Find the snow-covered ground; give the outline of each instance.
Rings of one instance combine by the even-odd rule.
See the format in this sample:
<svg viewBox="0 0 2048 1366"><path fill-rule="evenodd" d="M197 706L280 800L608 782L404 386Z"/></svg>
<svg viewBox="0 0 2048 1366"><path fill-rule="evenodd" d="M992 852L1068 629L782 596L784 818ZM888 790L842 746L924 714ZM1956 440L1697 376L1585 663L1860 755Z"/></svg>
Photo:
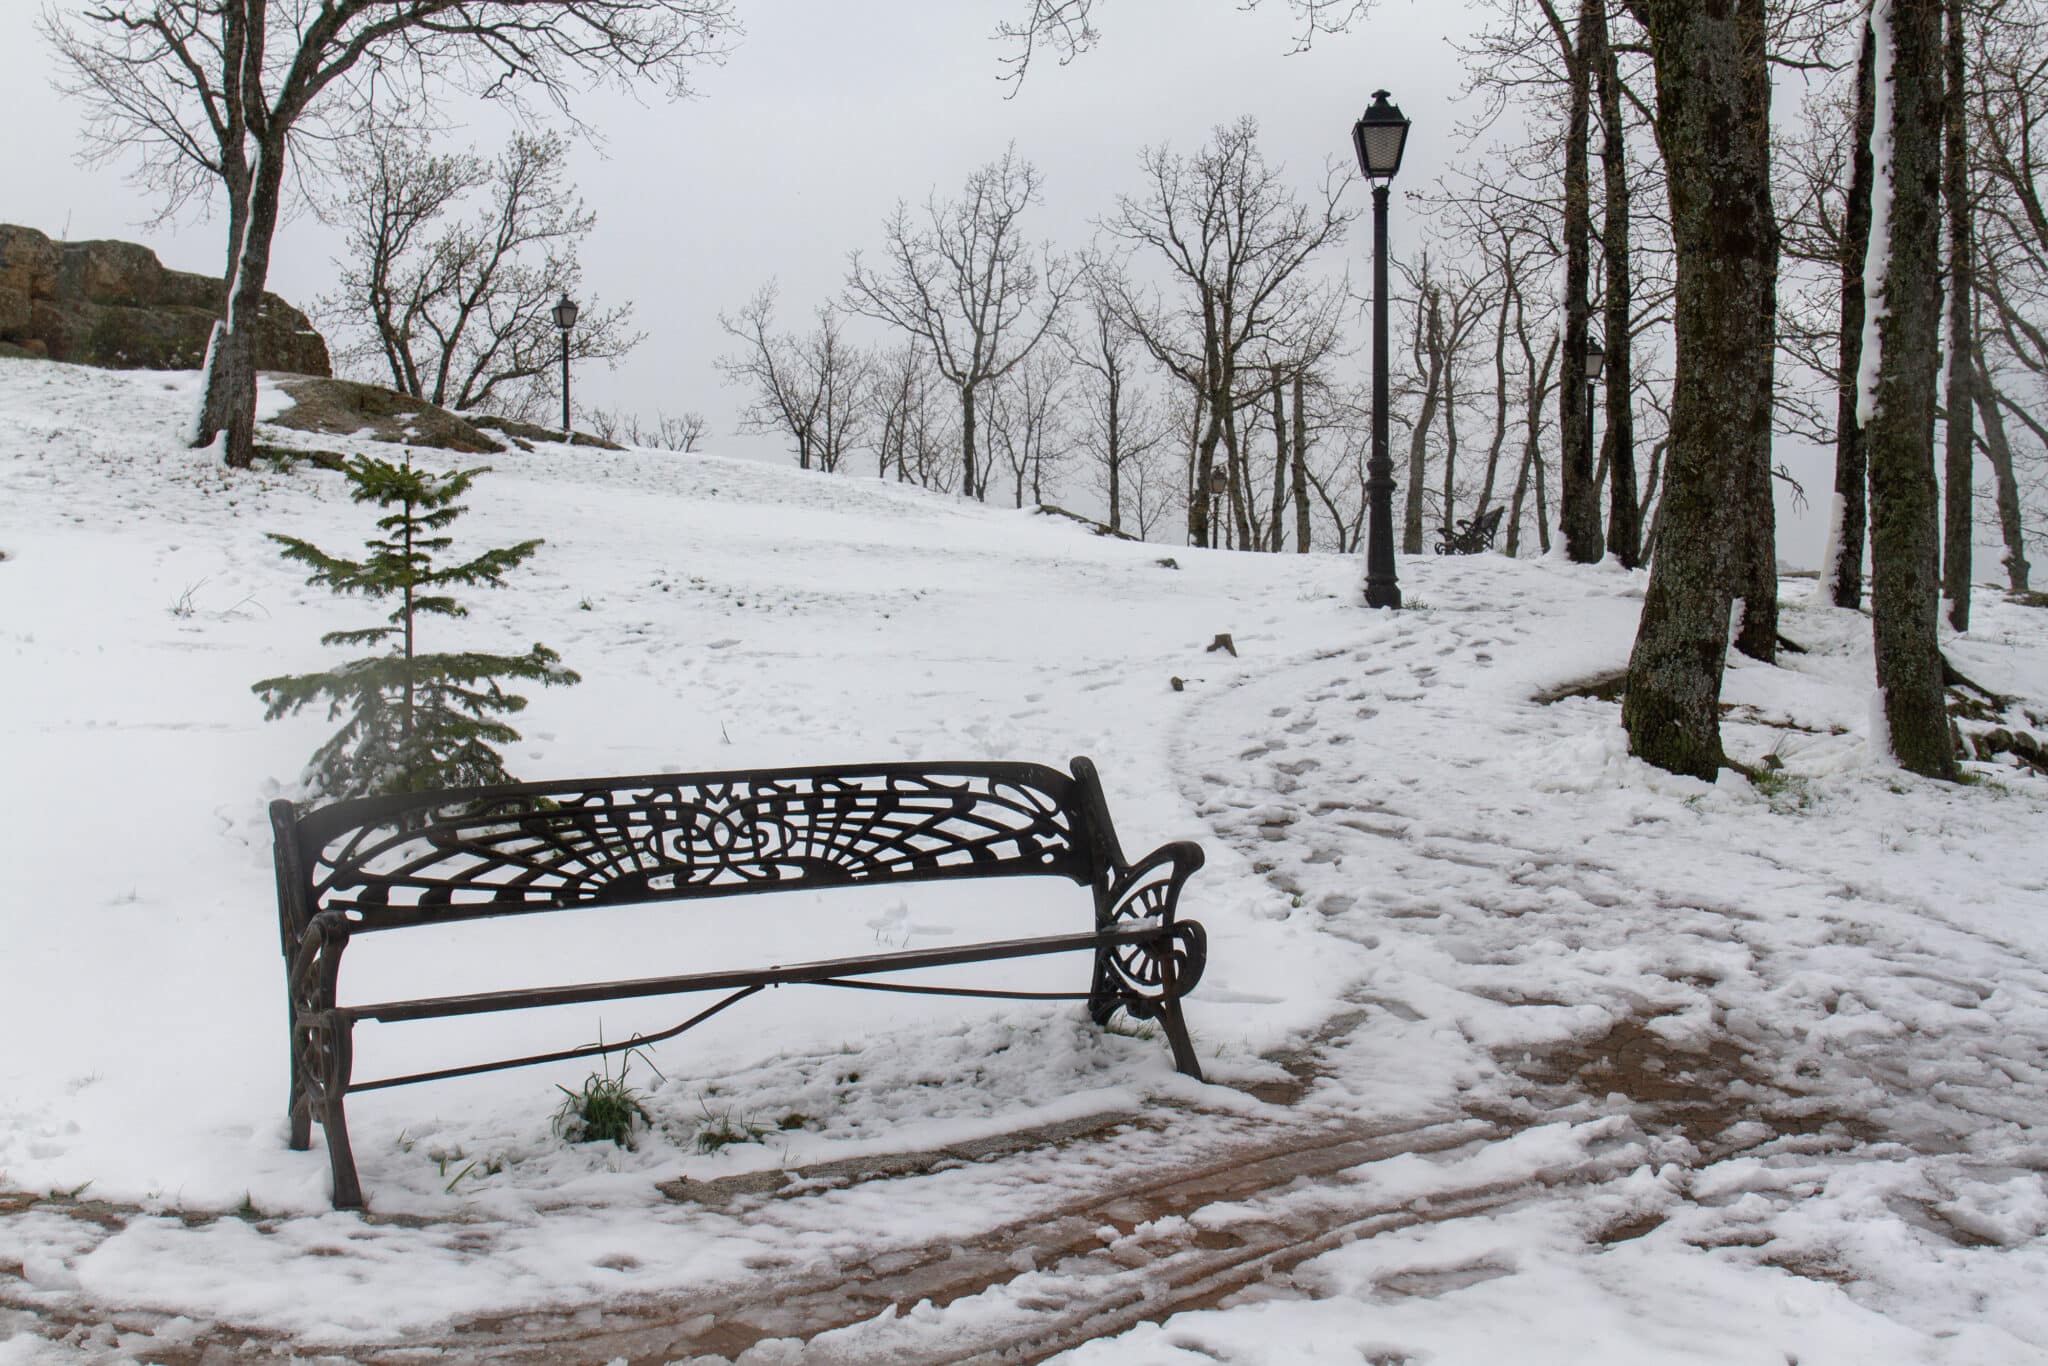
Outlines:
<svg viewBox="0 0 2048 1366"><path fill-rule="evenodd" d="M565 1144L550 1129L555 1100L589 1068L541 1068L358 1096L349 1111L371 1215L328 1211L325 1154L285 1148L283 999L265 801L292 788L325 718L264 724L250 682L331 662L317 637L379 614L305 586L266 531L353 551L370 521L331 472L227 474L177 442L193 378L0 360L0 1334L0 1362L434 1350L662 1359L913 1362L1071 1349L1073 1362L2030 1362L2048 1359L2048 782L1981 764L1956 788L1919 781L1872 754L1868 621L1787 597L1784 631L1811 652L1729 669L1731 750L1784 765L1768 788L1670 778L1628 758L1614 703L1537 696L1624 664L1645 579L1620 569L1485 557L1402 561L1405 612L1363 611L1349 559L1214 553L1098 540L1070 524L882 484L702 456L547 449L492 458L458 530L473 546L546 536L547 547L440 642L555 647L584 684L532 693L508 764L524 778L909 758L1096 759L1126 846L1196 838L1210 853L1183 906L1210 929L1210 969L1187 1008L1209 1085L1176 1076L1162 1040L1093 1030L1074 1007L786 990L736 1009L632 1064L656 1123L634 1150ZM553 982L1081 927L1088 903L1069 883L859 892L410 931L351 951L345 997ZM359 1073L665 1028L679 1007L641 1004L361 1033ZM1986 594L1949 656L1977 681L2044 709L2048 615ZM1072 988L1084 959L983 967L1030 990Z"/></svg>

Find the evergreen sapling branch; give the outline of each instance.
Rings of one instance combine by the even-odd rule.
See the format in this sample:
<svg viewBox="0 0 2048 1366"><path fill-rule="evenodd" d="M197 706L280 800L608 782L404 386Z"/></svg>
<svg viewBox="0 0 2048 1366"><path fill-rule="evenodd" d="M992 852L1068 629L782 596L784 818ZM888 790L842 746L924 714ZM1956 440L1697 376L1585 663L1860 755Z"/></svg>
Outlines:
<svg viewBox="0 0 2048 1366"><path fill-rule="evenodd" d="M474 652L423 653L417 648L420 617L463 617L468 610L445 590L452 587L497 587L544 544L539 538L485 551L462 563L442 564L440 558L454 543L445 533L467 508L456 501L488 466L437 474L412 467L409 453L399 465L358 454L343 466L354 500L394 510L379 519L361 560L332 555L302 539L272 533L284 558L312 569L307 581L343 595L398 599L384 625L327 632L320 642L329 647L391 646L324 672L268 678L251 688L266 704L266 719L275 720L321 702L342 727L316 750L308 764L309 784L328 798L514 782L495 746L517 742L520 733L499 717L525 709L526 697L505 691L500 680L525 680L556 687L580 681L555 652L538 643L519 656Z"/></svg>

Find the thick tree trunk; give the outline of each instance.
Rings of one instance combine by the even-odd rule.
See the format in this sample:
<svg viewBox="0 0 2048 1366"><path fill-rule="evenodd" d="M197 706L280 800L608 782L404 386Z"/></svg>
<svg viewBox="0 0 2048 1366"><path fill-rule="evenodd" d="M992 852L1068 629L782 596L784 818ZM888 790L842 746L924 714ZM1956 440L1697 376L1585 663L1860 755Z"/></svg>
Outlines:
<svg viewBox="0 0 2048 1366"><path fill-rule="evenodd" d="M227 286L225 315L210 344L204 396L193 445L206 446L225 431L224 461L232 468L249 468L253 462L256 417L255 322L266 285L271 249L279 213L284 165L283 147L260 146L250 174L247 208L240 232L241 248Z"/></svg>
<svg viewBox="0 0 2048 1366"><path fill-rule="evenodd" d="M1944 188L1949 222L1949 357L1946 394L1945 520L1942 569L1951 627L1960 632L1968 630L1972 571L1974 446L1971 361L1971 307L1974 291L1974 240L1967 157L1965 63L1963 0L1946 0Z"/></svg>
<svg viewBox="0 0 2048 1366"><path fill-rule="evenodd" d="M1194 481L1188 501L1189 544L1199 547L1210 547L1212 543L1211 530L1212 523L1210 486L1215 467L1215 453L1222 436L1221 409L1212 392L1202 395L1201 405L1207 408L1206 423L1200 420L1202 414L1197 413L1197 426L1202 430L1195 447Z"/></svg>
<svg viewBox="0 0 2048 1366"><path fill-rule="evenodd" d="M1997 506L2002 536L2007 552L2004 558L2010 591L2016 595L2029 592L2030 566L2025 557L2021 509L2013 465L2013 457L1997 395L1984 364L1980 342L1974 356L1973 392L1983 424L1986 456L1993 469Z"/></svg>
<svg viewBox="0 0 2048 1366"><path fill-rule="evenodd" d="M1875 396L1865 434L1871 487L1872 603L1876 666L1891 750L1903 766L1926 776L1953 780L1956 770L1944 700L1942 660L1938 645L1939 577L1938 501L1932 443L1940 338L1941 118L1943 101L1942 0L1880 0L1877 23L1888 26L1893 53L1889 126L1892 146L1891 193Z"/></svg>
<svg viewBox="0 0 2048 1366"><path fill-rule="evenodd" d="M1589 169L1591 80L1597 12L1607 0L1582 0L1577 26L1575 59L1569 65L1569 112L1565 146L1563 228L1566 249L1564 353L1560 397L1560 522L1569 558L1578 563L1597 563L1604 551L1590 427L1590 393L1586 378L1586 348L1589 335L1591 228Z"/></svg>
<svg viewBox="0 0 2048 1366"><path fill-rule="evenodd" d="M1844 209L1841 249L1841 304L1838 343L1838 396L1836 434L1835 497L1821 577L1835 607L1861 608L1867 515L1867 462L1859 406L1861 355L1867 308L1864 279L1871 230L1874 166L1871 145L1875 113L1875 34L1866 19L1860 50L1852 143L1851 177Z"/></svg>
<svg viewBox="0 0 2048 1366"><path fill-rule="evenodd" d="M1759 405L1767 403L1769 358L1758 354L1755 310L1771 274L1770 167L1764 1L1631 0L1648 31L1657 78L1657 125L1666 163L1677 271L1674 324L1677 357L1670 444L1657 547L1629 669L1623 715L1632 753L1659 768L1712 780L1723 761L1718 705L1728 639L1734 556L1726 510L1743 506L1744 478Z"/></svg>
<svg viewBox="0 0 2048 1366"><path fill-rule="evenodd" d="M1609 509L1605 548L1630 569L1638 566L1642 555L1634 459L1633 386L1630 339L1632 302L1630 243L1630 205L1618 60L1610 43L1604 4L1594 7L1598 94L1603 131L1602 159L1605 195L1602 232L1606 282L1604 321L1606 420L1602 459L1608 470Z"/></svg>

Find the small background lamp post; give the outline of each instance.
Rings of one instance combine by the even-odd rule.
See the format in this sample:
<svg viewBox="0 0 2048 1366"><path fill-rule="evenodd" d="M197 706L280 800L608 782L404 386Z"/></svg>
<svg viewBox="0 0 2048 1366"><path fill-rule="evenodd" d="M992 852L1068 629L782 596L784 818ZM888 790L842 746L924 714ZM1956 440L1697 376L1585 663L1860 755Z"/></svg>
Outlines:
<svg viewBox="0 0 2048 1366"><path fill-rule="evenodd" d="M570 353L569 339L579 314L579 306L564 293L552 310L554 323L561 332L562 342L562 424L565 440L571 436L570 373L569 367Z"/></svg>
<svg viewBox="0 0 2048 1366"><path fill-rule="evenodd" d="M1361 171L1372 184L1374 246L1372 447L1368 468L1369 511L1365 594L1368 607L1400 608L1402 602L1395 569L1391 518L1392 468L1389 454L1388 375L1388 264L1386 243L1390 181L1400 166L1410 123L1389 100L1387 90L1374 91L1373 102L1354 126L1353 139Z"/></svg>

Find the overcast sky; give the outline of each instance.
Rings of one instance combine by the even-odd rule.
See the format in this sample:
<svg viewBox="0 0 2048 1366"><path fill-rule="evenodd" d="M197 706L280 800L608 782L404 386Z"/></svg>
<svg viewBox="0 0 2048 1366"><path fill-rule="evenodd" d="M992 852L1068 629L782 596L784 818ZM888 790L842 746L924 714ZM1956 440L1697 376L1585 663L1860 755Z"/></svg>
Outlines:
<svg viewBox="0 0 2048 1366"><path fill-rule="evenodd" d="M588 290L604 301L631 301L648 339L614 372L588 365L575 374L576 401L643 415L701 410L711 418L711 449L766 456L779 448L770 438L732 436L740 394L723 385L712 361L731 346L716 324L772 275L782 282L781 323L793 329L843 284L847 251L878 246L880 222L899 197L919 203L934 186L947 193L1010 142L1045 175L1045 204L1032 215L1031 233L1071 250L1086 245L1117 194L1136 189L1138 149L1165 141L1192 152L1216 125L1249 113L1260 121L1264 152L1302 186L1317 180L1326 157L1350 158L1349 126L1384 85L1414 124L1399 187L1427 184L1459 150L1454 131L1465 74L1448 38L1470 20L1449 0L1378 0L1370 23L1295 54L1296 20L1283 0L1243 13L1235 0L1101 0L1101 45L1066 68L1042 59L1013 98L1001 81L995 24L1023 12L1025 0L737 0L747 30L727 64L698 73L698 98L674 103L601 94L584 98L576 109L604 138L573 153L574 179L599 221L582 252ZM146 227L155 209L115 172L80 167L77 116L50 87L48 50L34 31L37 0L0 0L0 87L10 92L9 135L0 146L0 218L73 238L124 237L149 242L172 267L218 272L225 253L220 219ZM301 307L331 284L335 235L304 215L280 230L270 287ZM507 125L491 111L457 111L469 123L455 137L495 151ZM1370 236L1358 230L1344 249L1362 267ZM1393 232L1397 251L1414 238L1397 206ZM1819 554L1815 547L1787 542L1794 561Z"/></svg>
<svg viewBox="0 0 2048 1366"><path fill-rule="evenodd" d="M582 253L589 288L604 300L632 300L647 340L618 371L576 375L577 400L639 412L704 410L723 439L739 395L722 387L711 361L729 346L716 324L772 275L782 280L782 319L792 327L842 284L848 250L878 245L880 221L899 197L919 202L935 184L946 192L1011 142L1044 173L1046 203L1032 215L1031 231L1069 249L1085 245L1118 192L1135 189L1139 148L1164 141L1193 151L1214 125L1248 113L1260 119L1267 154L1305 184L1329 156L1348 155L1348 127L1382 84L1416 123L1404 176L1422 180L1444 156L1460 70L1434 24L1456 6L1382 0L1374 25L1291 57L1295 24L1281 0L1247 15L1230 0L1104 0L1101 47L1068 67L1040 62L1014 99L998 78L1002 46L990 38L999 19L1022 12L1020 0L738 0L747 31L727 64L700 72L698 98L676 103L597 94L577 106L605 143L576 149L573 175L599 222ZM79 167L77 116L49 86L48 50L34 32L35 0L0 0L0 87L11 92L10 136L0 152L0 218L76 239L122 237L144 239L173 267L216 272L225 253L220 219L146 227L155 210L116 174ZM301 307L330 284L334 235L304 216L280 231L270 286ZM484 111L460 134L495 150L504 125Z"/></svg>

